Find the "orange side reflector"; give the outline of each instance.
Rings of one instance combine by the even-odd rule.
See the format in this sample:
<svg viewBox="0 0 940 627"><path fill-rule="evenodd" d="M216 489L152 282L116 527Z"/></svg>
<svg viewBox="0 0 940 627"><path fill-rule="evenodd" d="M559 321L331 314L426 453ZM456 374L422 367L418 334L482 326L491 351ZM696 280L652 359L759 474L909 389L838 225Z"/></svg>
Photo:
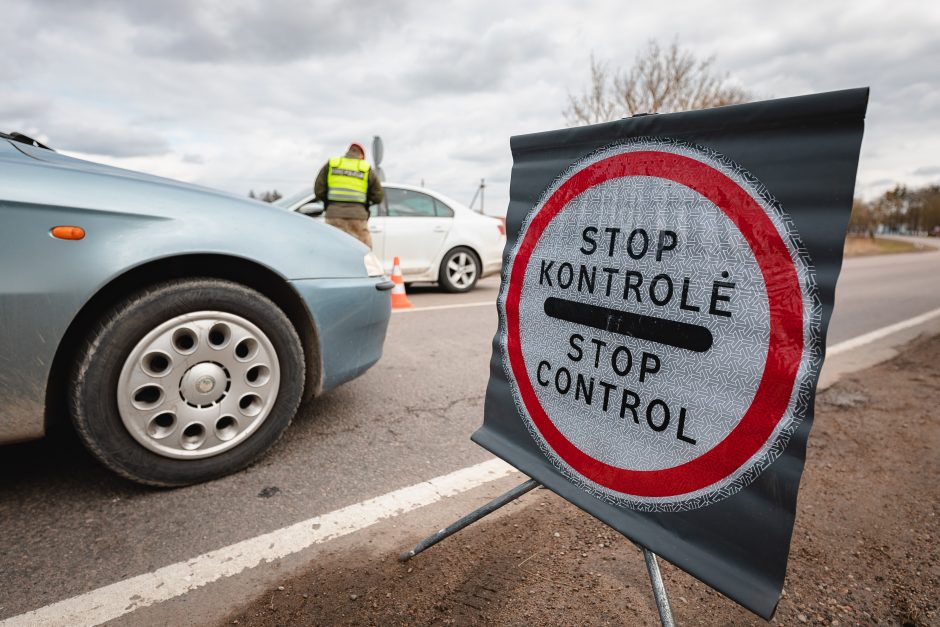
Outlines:
<svg viewBox="0 0 940 627"><path fill-rule="evenodd" d="M76 226L55 226L51 231L52 236L59 239L68 240L82 240L85 236L85 231L83 228Z"/></svg>

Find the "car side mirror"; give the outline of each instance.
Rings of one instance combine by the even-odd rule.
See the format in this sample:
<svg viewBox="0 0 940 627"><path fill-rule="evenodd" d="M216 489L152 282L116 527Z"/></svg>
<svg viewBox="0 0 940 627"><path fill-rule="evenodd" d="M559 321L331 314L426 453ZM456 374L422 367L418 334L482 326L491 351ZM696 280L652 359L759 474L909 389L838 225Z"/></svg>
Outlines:
<svg viewBox="0 0 940 627"><path fill-rule="evenodd" d="M318 217L324 213L324 205L320 202L308 202L298 208L297 212L313 217Z"/></svg>

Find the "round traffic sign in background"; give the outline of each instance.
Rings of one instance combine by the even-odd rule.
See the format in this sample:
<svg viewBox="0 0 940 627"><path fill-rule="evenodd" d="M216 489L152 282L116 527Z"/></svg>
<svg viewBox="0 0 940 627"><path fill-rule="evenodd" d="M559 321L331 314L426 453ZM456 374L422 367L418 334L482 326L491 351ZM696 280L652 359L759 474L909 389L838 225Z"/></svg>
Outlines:
<svg viewBox="0 0 940 627"><path fill-rule="evenodd" d="M807 393L819 364L819 317L814 308L814 276L791 225L758 180L719 154L669 141L645 139L607 147L577 162L552 184L527 217L516 242L499 302L503 323L504 364L520 413L543 452L568 478L602 498L640 509L695 508L737 492L778 456L806 408Z"/></svg>

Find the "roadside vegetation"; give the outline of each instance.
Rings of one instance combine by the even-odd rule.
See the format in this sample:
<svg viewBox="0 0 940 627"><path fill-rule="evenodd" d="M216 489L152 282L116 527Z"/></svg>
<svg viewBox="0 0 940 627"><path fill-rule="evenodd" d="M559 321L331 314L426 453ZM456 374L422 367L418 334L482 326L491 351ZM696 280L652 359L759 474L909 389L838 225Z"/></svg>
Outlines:
<svg viewBox="0 0 940 627"><path fill-rule="evenodd" d="M861 235L849 235L846 239L844 251L844 257L852 257L914 252L921 252L927 249L909 241Z"/></svg>
<svg viewBox="0 0 940 627"><path fill-rule="evenodd" d="M848 231L853 234L870 234L892 233L940 236L940 185L930 185L919 188L910 188L899 184L878 198L868 202L858 199L854 201Z"/></svg>

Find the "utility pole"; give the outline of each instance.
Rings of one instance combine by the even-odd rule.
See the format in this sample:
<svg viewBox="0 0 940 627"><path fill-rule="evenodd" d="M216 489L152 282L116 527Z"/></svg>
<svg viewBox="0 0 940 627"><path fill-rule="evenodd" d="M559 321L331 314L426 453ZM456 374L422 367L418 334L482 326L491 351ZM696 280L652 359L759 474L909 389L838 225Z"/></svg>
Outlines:
<svg viewBox="0 0 940 627"><path fill-rule="evenodd" d="M480 183L474 194L468 206L472 209L478 196L480 199L480 204L479 213L484 214L484 201L485 179L481 179Z"/></svg>

